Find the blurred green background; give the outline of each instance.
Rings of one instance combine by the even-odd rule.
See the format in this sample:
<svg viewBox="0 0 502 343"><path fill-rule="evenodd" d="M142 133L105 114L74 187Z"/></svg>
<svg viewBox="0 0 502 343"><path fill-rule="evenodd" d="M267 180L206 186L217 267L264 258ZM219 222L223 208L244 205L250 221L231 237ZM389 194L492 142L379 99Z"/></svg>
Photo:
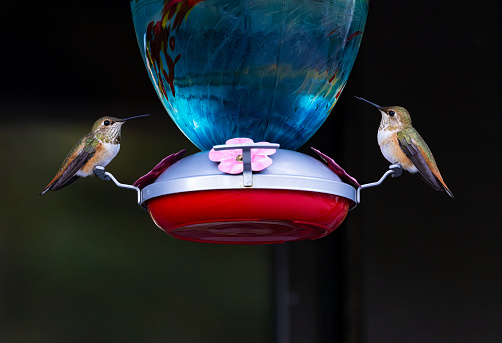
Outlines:
<svg viewBox="0 0 502 343"><path fill-rule="evenodd" d="M136 204L136 194L95 178L82 179L65 189L36 197L56 171L69 148L90 128L89 123L77 120L62 120L47 122L37 119L25 123L13 122L0 126L0 141L4 163L0 174L2 194L0 220L0 260L1 304L0 341L5 342L158 342L217 342L237 340L244 342L268 341L271 328L269 247L264 246L247 247L200 244L175 240L156 227L147 213ZM122 150L108 168L120 181L131 184L139 176L145 173L167 154L181 149L182 137L177 137L168 126L162 130L162 119L152 128L154 119L124 126ZM127 109L116 112L123 117L137 113ZM23 141L18 141L20 125L23 131ZM97 107L87 113L100 113Z"/></svg>
<svg viewBox="0 0 502 343"><path fill-rule="evenodd" d="M162 342L177 343L274 342L275 312L273 246L212 245L175 240L158 229L136 202L136 194L95 178L83 179L60 191L37 196L54 175L69 150L101 115L124 117L147 113L153 115L123 125L121 152L107 168L122 182L131 184L165 156L186 147L191 154L197 149L179 132L162 107L149 80L137 46L128 2L102 1L92 4L57 0L50 3L32 1L1 4L2 75L0 82L0 342ZM443 177L457 198L433 191L416 177L408 174L362 193L362 203L332 235L317 241L289 243L291 343L469 342L498 343L502 340L502 247L500 131L500 1L452 3L393 1L372 2L361 49L348 83L332 115L301 151L307 153L312 145L331 156L362 183L376 181L388 167L376 144L376 132L380 118L377 111L351 97L357 95L383 105L403 105L411 111L414 124L434 152Z"/></svg>
<svg viewBox="0 0 502 343"><path fill-rule="evenodd" d="M89 131L94 121L105 114L123 118L149 112L152 116L123 125L121 152L107 168L121 182L131 184L169 154L187 148L191 154L197 150L172 123L157 97L147 75L136 41L128 2L101 2L93 7L60 1L49 4L30 1L26 4L10 4L9 11L23 15L3 23L0 37L13 53L3 56L6 78L2 81L0 139L0 342L251 342L271 342L272 323L270 247L201 244L176 240L157 228L147 213L136 204L136 194L94 177L79 180L67 188L38 197L39 193L53 177L72 146ZM16 26L20 27L13 37L11 28ZM20 21L37 25L22 26Z"/></svg>

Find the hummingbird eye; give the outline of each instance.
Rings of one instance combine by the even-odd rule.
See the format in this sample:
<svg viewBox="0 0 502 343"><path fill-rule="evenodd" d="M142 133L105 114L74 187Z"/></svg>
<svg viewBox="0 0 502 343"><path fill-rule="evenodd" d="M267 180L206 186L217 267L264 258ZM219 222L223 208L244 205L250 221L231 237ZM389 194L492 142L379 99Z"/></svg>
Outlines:
<svg viewBox="0 0 502 343"><path fill-rule="evenodd" d="M106 126L108 126L110 123L110 121L108 120L106 120L102 123Z"/></svg>
<svg viewBox="0 0 502 343"><path fill-rule="evenodd" d="M392 111L390 111L387 113L391 116L394 116L395 114L395 112L391 110Z"/></svg>

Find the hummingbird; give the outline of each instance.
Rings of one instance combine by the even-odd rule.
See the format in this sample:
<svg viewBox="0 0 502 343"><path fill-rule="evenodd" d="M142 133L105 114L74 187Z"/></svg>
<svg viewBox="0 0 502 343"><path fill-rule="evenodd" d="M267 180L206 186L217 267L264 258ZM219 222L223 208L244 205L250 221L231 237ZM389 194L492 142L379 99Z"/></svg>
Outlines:
<svg viewBox="0 0 502 343"><path fill-rule="evenodd" d="M383 107L375 104L367 100L356 96L356 98L374 106L381 112L382 117L378 131L377 137L381 152L386 159L393 164L398 163L404 169L411 173L417 173L428 184L437 191L445 191L450 197L454 197L452 193L446 185L440 173L435 160L431 151L424 140L413 126L409 112L405 108L398 106L391 106Z"/></svg>
<svg viewBox="0 0 502 343"><path fill-rule="evenodd" d="M128 120L135 118L149 116L149 114L122 119L107 116L100 118L94 123L90 132L79 140L66 157L57 173L53 179L38 196L42 195L49 191L56 191L72 183L81 177L86 177L93 174L94 169L97 165L104 167L109 164L118 153L120 148L121 132L122 125Z"/></svg>

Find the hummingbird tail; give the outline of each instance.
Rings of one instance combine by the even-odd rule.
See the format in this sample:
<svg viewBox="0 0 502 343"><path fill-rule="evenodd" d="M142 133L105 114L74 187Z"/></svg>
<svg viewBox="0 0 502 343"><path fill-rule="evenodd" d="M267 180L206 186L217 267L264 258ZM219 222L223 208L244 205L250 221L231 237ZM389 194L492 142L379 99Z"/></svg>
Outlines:
<svg viewBox="0 0 502 343"><path fill-rule="evenodd" d="M439 178L435 175L428 177L420 172L417 172L418 175L421 179L435 190L438 191L445 191L450 197L454 198L453 194L446 185L443 180Z"/></svg>
<svg viewBox="0 0 502 343"><path fill-rule="evenodd" d="M454 195L453 194L446 185L446 183L445 185L443 181L442 185L443 187L445 192L452 198L454 198Z"/></svg>
<svg viewBox="0 0 502 343"><path fill-rule="evenodd" d="M44 194L49 191L56 191L60 189L69 185L81 177L75 175L74 176L67 180L66 182L62 183L57 183L58 179L57 179L49 184L39 195L40 196Z"/></svg>

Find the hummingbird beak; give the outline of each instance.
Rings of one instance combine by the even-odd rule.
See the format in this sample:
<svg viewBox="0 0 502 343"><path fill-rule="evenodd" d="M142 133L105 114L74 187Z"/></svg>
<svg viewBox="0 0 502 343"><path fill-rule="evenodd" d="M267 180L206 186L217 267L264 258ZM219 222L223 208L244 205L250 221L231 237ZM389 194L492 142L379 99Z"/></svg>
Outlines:
<svg viewBox="0 0 502 343"><path fill-rule="evenodd" d="M355 96L355 98L356 98L372 105L379 109L382 107L365 99L360 97Z"/></svg>
<svg viewBox="0 0 502 343"><path fill-rule="evenodd" d="M147 114L143 115L135 116L119 120L122 122L124 122L128 120L141 117L150 116L150 114Z"/></svg>

